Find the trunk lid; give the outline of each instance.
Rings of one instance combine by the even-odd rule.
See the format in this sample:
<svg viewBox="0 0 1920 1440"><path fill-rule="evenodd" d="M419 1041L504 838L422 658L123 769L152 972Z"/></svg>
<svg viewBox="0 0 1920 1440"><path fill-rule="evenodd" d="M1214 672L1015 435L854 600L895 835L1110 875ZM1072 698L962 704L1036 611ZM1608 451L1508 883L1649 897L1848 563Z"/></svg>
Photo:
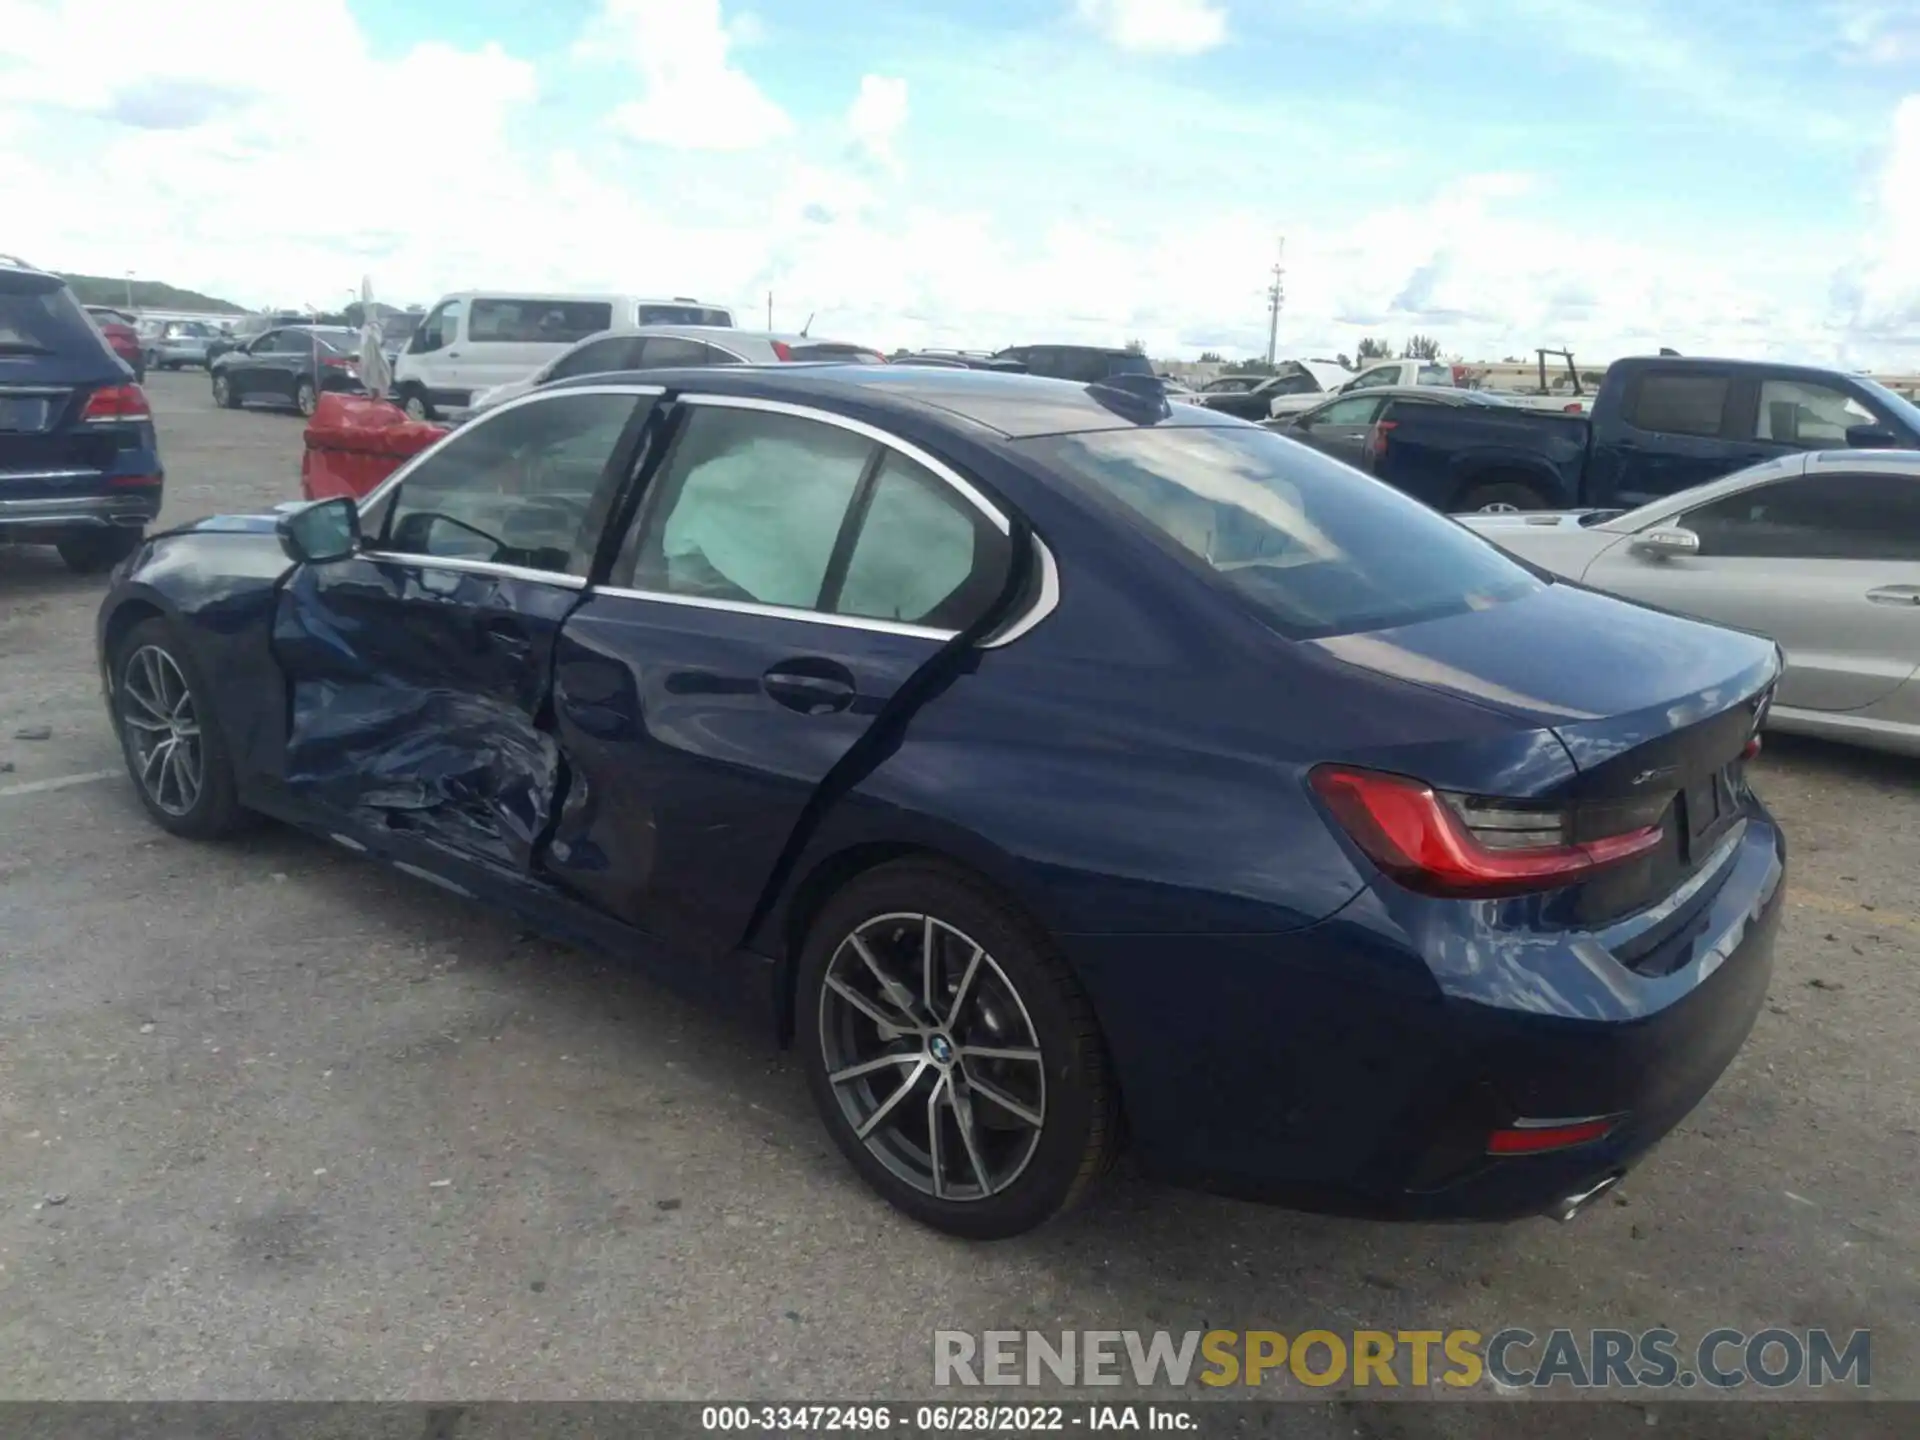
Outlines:
<svg viewBox="0 0 1920 1440"><path fill-rule="evenodd" d="M1732 831L1757 807L1743 777L1745 749L1761 727L1781 665L1774 641L1619 601L1574 585L1556 584L1486 610L1311 642L1344 662L1461 698L1548 732L1563 746L1574 767L1570 778L1549 779L1550 793L1538 794L1518 772L1490 772L1473 788L1487 796L1518 800L1552 799L1567 808L1577 829L1605 835L1659 818L1658 849L1582 881L1541 912L1540 921L1580 927L1600 926L1685 892L1689 880L1725 849ZM1687 900L1625 962L1655 971L1670 958L1672 940L1717 887L1696 885Z"/></svg>
<svg viewBox="0 0 1920 1440"><path fill-rule="evenodd" d="M1768 639L1634 605L1573 585L1557 583L1491 608L1384 630L1333 637L1310 642L1348 663L1453 694L1550 730L1564 743L1579 773L1577 789L1588 794L1638 790L1659 781L1693 779L1739 756L1779 669L1778 647Z"/></svg>

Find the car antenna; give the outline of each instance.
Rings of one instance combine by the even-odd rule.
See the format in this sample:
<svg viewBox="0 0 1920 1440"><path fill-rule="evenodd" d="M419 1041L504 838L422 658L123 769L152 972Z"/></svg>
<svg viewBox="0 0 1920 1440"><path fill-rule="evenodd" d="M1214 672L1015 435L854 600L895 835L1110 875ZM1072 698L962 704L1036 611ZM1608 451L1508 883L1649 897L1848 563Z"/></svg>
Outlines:
<svg viewBox="0 0 1920 1440"><path fill-rule="evenodd" d="M808 338L812 320L817 312L810 313L806 322L801 329L800 334L801 338Z"/></svg>

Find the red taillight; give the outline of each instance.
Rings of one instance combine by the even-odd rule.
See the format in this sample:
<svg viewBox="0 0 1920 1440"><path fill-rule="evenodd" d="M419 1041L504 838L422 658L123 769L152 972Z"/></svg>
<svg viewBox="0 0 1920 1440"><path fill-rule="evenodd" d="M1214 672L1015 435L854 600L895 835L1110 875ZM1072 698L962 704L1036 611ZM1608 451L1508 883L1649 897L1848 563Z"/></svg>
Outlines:
<svg viewBox="0 0 1920 1440"><path fill-rule="evenodd" d="M110 477L107 482L109 488L148 488L162 486L163 476L156 474L131 474Z"/></svg>
<svg viewBox="0 0 1920 1440"><path fill-rule="evenodd" d="M1396 427L1397 422L1389 420L1381 420L1374 423L1370 428L1363 446L1363 458L1370 463L1385 454L1387 447L1387 435Z"/></svg>
<svg viewBox="0 0 1920 1440"><path fill-rule="evenodd" d="M791 362L793 357L791 347L782 341L774 340L770 342L777 359L782 362Z"/></svg>
<svg viewBox="0 0 1920 1440"><path fill-rule="evenodd" d="M1351 838L1381 870L1412 890L1450 897L1492 897L1549 889L1573 883L1596 869L1642 855L1659 844L1664 831L1657 823L1602 837L1577 840L1565 839L1572 825L1559 810L1518 804L1478 802L1443 796L1419 780L1371 771L1323 766L1311 773L1313 788ZM1461 818L1469 809L1477 824Z"/></svg>
<svg viewBox="0 0 1920 1440"><path fill-rule="evenodd" d="M80 419L91 423L151 419L151 410L143 391L136 383L99 388L89 397Z"/></svg>
<svg viewBox="0 0 1920 1440"><path fill-rule="evenodd" d="M1564 413L1577 414L1584 413L1583 408L1578 402L1563 406Z"/></svg>
<svg viewBox="0 0 1920 1440"><path fill-rule="evenodd" d="M1573 1120L1527 1121L1491 1132L1487 1145L1487 1153L1497 1155L1535 1154L1569 1148L1594 1142L1608 1135L1619 1124L1619 1116L1609 1116Z"/></svg>
<svg viewBox="0 0 1920 1440"><path fill-rule="evenodd" d="M338 369L352 369L357 367L356 359L335 356L324 358L321 363L326 367Z"/></svg>
<svg viewBox="0 0 1920 1440"><path fill-rule="evenodd" d="M1762 750L1762 737L1756 734L1747 743L1741 753L1741 759L1746 762L1758 757Z"/></svg>

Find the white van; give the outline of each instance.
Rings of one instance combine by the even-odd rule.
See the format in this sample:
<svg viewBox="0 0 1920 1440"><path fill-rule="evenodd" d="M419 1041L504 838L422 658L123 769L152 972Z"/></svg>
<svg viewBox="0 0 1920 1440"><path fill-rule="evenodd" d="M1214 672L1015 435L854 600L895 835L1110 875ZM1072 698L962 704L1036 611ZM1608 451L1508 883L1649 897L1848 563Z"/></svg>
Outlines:
<svg viewBox="0 0 1920 1440"><path fill-rule="evenodd" d="M468 291L445 296L427 313L396 361L392 391L395 400L414 418L433 419L443 410L465 408L476 393L523 378L583 339L596 334L662 324L734 327L732 311L686 297L655 299L626 295L573 295L520 292Z"/></svg>

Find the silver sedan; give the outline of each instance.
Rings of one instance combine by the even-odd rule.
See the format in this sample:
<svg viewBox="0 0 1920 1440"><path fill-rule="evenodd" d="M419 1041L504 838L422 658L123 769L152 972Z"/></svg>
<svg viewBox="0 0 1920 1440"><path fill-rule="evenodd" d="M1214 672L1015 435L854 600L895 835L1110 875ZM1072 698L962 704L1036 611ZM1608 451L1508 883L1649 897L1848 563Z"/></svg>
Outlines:
<svg viewBox="0 0 1920 1440"><path fill-rule="evenodd" d="M1781 645L1787 661L1768 727L1920 755L1920 452L1854 450L1795 454L1774 460L1633 510L1465 515L1459 521L1539 567L1614 595L1770 636Z"/></svg>

